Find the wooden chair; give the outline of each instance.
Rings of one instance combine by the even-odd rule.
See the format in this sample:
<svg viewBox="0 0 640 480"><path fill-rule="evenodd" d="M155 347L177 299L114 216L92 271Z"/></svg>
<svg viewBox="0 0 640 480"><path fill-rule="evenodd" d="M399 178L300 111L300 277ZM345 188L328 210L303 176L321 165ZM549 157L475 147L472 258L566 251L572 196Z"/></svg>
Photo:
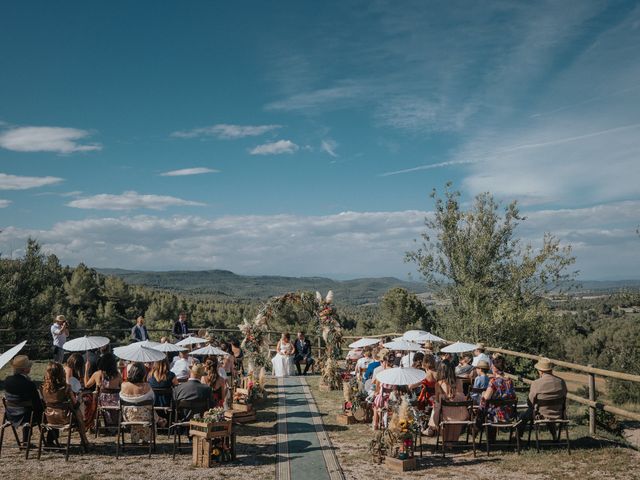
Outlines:
<svg viewBox="0 0 640 480"><path fill-rule="evenodd" d="M148 429L150 438L148 444L148 455L151 459L152 448L155 452L156 444L155 412L154 401L150 399L139 403L133 403L120 398L116 445L116 458L119 458L121 444L123 452L125 448L125 429L128 427L139 426ZM149 412L150 420L144 421L126 420L124 412L126 408L132 407L139 408L146 408Z"/></svg>
<svg viewBox="0 0 640 480"><path fill-rule="evenodd" d="M487 436L486 441L487 456L490 456L490 445L489 428L494 428L498 431L505 429L509 431L509 438L505 445L505 446L509 446L513 445L512 437L515 437L515 444L518 455L520 453L520 438L518 434L518 426L523 422L518 419L517 411L518 403L517 399L491 399L486 401L486 407L497 406L495 407L511 408L512 412L512 420L509 422L483 422L480 432L479 444L481 445L483 433Z"/></svg>
<svg viewBox="0 0 640 480"><path fill-rule="evenodd" d="M155 398L162 397L169 398L169 406L153 406L157 416L164 418L166 416L167 420L167 424L166 428L163 427L162 429L166 429L168 438L170 435L170 426L172 422L174 409L173 400L173 388L169 387L170 388L153 388ZM156 429L161 431L161 427Z"/></svg>
<svg viewBox="0 0 640 480"><path fill-rule="evenodd" d="M202 415L205 411L209 409L210 403L209 399L200 399L196 400L178 400L174 402L175 409L174 414L174 422L169 426L170 431L173 430L173 459L175 460L177 450L181 448L181 443L182 429L189 426L189 421L194 415L198 414Z"/></svg>
<svg viewBox="0 0 640 480"><path fill-rule="evenodd" d="M464 446L468 446L470 433L472 436L472 446L474 457L476 456L476 449L475 434L472 434L472 429L475 424L473 405L473 400L457 401L451 401L441 400L440 402L438 415L439 421L439 426L436 438L436 443L434 449L434 453L437 453L438 447L440 444L440 435L442 435L442 447L441 451L443 459L445 456L445 450L447 441L445 441L446 435L445 436L447 426L457 426L461 425L466 427L466 438ZM469 420L447 420L443 419L443 409L448 407L464 407L468 410L469 416Z"/></svg>
<svg viewBox="0 0 640 480"><path fill-rule="evenodd" d="M569 455L571 452L570 448L569 429L570 422L566 416L566 397L559 397L557 398L543 400L536 398L533 405L533 415L529 424L528 445L531 443L531 436L532 430L535 430L536 446L537 451L540 451L540 440L539 436L540 428L544 426L548 428L553 440L545 445L566 445ZM560 418L556 419L545 419L539 412L539 407L546 407L555 408L560 411ZM561 442L561 436L563 427L566 435L566 442Z"/></svg>
<svg viewBox="0 0 640 480"><path fill-rule="evenodd" d="M56 431L60 434L67 432L67 437L65 446L45 446L43 449L53 451L65 451L65 461L68 461L71 444L71 437L73 432L77 431L81 428L77 421L73 407L70 401L58 403L50 403L46 404L45 412L43 412L41 422L39 426L40 435L37 458L40 459L42 454L44 438L49 432ZM49 423L46 413L46 408L52 408L61 411L62 416L66 419L65 423ZM80 435L80 441L84 452L88 452L88 445L86 444L82 435Z"/></svg>
<svg viewBox="0 0 640 480"><path fill-rule="evenodd" d="M95 425L94 427L95 431L95 438L98 438L100 429L100 418L103 418L104 427L102 428L107 429L107 424L106 419L104 416L104 412L110 411L116 414L119 410L119 405L115 406L102 405L100 402L100 393L111 394L120 393L120 389L114 389L104 388L100 387L99 392L96 398L96 402Z"/></svg>
<svg viewBox="0 0 640 480"><path fill-rule="evenodd" d="M17 402L3 397L2 401L4 408L2 423L0 427L0 455L1 455L4 439L5 429L10 428L16 441L18 449L25 449L25 459L28 459L31 446L31 440L33 433L34 424L33 419L34 415L32 402ZM31 411L28 421L21 424L22 428L28 428L28 435L26 443L21 440L15 425L8 419L8 411L11 412L11 410L16 411Z"/></svg>

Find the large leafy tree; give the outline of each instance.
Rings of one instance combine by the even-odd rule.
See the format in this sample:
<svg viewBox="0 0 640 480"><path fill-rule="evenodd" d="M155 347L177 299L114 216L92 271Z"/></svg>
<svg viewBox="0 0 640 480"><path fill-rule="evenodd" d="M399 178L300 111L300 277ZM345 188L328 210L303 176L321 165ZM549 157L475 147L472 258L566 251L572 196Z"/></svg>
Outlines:
<svg viewBox="0 0 640 480"><path fill-rule="evenodd" d="M424 304L415 294L401 287L396 287L389 290L384 296L380 304L380 315L385 327L401 333L411 328L416 328L430 330L433 328L433 317Z"/></svg>
<svg viewBox="0 0 640 480"><path fill-rule="evenodd" d="M549 342L556 328L544 300L544 295L562 286L576 274L567 270L575 261L569 246L562 246L551 234L545 234L538 249L516 237L516 228L525 218L520 212L517 203L513 202L503 207L488 193L478 194L469 208L462 208L459 191L453 191L449 182L441 198L434 189L431 195L435 204L434 212L425 219L426 230L422 235L422 244L415 250L407 253L407 260L415 263L431 289L438 295L450 301L450 307L441 321L440 330L450 338L471 341L482 341L509 347L548 352Z"/></svg>

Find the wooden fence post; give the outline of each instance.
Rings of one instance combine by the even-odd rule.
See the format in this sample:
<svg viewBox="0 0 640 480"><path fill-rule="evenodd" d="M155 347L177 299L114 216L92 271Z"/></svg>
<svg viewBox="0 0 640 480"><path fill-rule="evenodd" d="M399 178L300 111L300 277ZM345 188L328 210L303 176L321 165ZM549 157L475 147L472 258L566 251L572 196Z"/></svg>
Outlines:
<svg viewBox="0 0 640 480"><path fill-rule="evenodd" d="M596 434L596 408L593 406L589 406L589 433L593 438ZM592 373L588 373L588 392L590 401L595 402L596 398L596 392L595 375ZM591 363L587 367L592 367Z"/></svg>

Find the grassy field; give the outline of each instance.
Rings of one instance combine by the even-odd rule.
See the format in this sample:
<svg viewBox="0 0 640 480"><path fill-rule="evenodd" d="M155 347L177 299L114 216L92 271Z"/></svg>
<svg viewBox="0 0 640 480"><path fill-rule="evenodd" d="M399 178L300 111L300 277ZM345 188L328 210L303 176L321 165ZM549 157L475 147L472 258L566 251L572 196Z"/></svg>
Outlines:
<svg viewBox="0 0 640 480"><path fill-rule="evenodd" d="M389 472L384 467L372 463L368 448L373 433L368 425L359 424L347 426L337 425L336 418L342 401L342 391L320 392L317 388L319 377L310 377L308 381L346 476L349 480L369 480L375 478L411 479L415 478L434 479L505 479L520 478L543 479L578 478L582 480L593 479L629 479L640 478L640 472L637 467L640 460L640 453L626 445L622 439L607 434L595 440L588 437L588 426L579 424L571 428L572 450L570 455L563 449L553 448L537 453L535 449L524 449L521 455L508 451L497 450L488 457L480 451L475 459L471 452L448 453L445 459L431 453L434 440L425 438L426 444L423 458L419 459L419 470L402 474ZM575 419L582 414L585 408L572 406L570 414Z"/></svg>

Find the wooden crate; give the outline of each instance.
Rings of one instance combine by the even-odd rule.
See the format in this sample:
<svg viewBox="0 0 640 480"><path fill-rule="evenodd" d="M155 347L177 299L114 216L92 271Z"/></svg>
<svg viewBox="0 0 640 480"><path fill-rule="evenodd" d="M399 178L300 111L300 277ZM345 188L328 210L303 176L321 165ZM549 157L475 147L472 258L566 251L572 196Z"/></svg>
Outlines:
<svg viewBox="0 0 640 480"><path fill-rule="evenodd" d="M251 404L232 403L232 410L235 412L249 412L253 411L253 408Z"/></svg>
<svg viewBox="0 0 640 480"><path fill-rule="evenodd" d="M213 423L202 422L191 420L190 423L190 435L205 438L216 438L220 437L231 436L232 432L232 422L228 420L223 422Z"/></svg>
<svg viewBox="0 0 640 480"><path fill-rule="evenodd" d="M212 466L212 460L211 455L212 445L209 439L203 437L197 436L192 436L192 455L193 465L197 467L204 467L208 468Z"/></svg>
<svg viewBox="0 0 640 480"><path fill-rule="evenodd" d="M417 469L416 468L416 457L402 460L397 458L391 457L385 457L385 466L391 470L398 472L403 472Z"/></svg>
<svg viewBox="0 0 640 480"><path fill-rule="evenodd" d="M350 414L340 414L336 415L336 423L340 425L349 425L357 423L356 419Z"/></svg>

